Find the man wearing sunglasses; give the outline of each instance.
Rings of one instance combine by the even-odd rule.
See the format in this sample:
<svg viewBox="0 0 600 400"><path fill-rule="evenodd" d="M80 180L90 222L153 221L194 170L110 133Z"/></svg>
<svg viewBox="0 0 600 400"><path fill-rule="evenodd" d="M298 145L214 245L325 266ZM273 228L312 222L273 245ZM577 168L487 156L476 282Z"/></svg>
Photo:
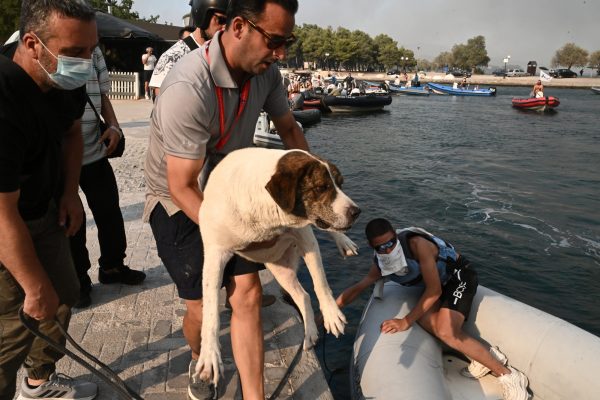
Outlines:
<svg viewBox="0 0 600 400"><path fill-rule="evenodd" d="M200 352L202 317L202 287L203 247L198 225L198 215L203 199L202 190L209 173L221 159L234 150L253 146L253 136L258 116L263 109L270 115L286 147L308 150L308 145L289 108L276 62L286 57L286 47L294 42L293 30L298 6L297 0L232 0L227 10L228 19L225 30L216 33L203 47L184 56L173 68L163 82L152 116L149 145L145 166L147 193L144 217L151 225L160 257L176 284L179 295L185 302L187 311L183 321L183 331L192 352L189 393L196 393L192 398L211 398L214 386L195 379L195 363ZM243 399L264 399L263 371L264 367L263 334L260 312L263 291L257 272L265 266L249 262L237 256L227 265L224 281L231 310L231 339L234 358L241 381ZM256 247L269 247L272 243L257 243ZM233 182L221 182L227 186Z"/></svg>
<svg viewBox="0 0 600 400"><path fill-rule="evenodd" d="M161 85L168 73L172 68L183 56L201 46L208 40L212 38L214 34L225 26L227 19L226 13L229 0L190 0L191 12L191 17L195 28L188 36L177 42L161 55L153 72L149 85L154 91L155 96L159 95Z"/></svg>
<svg viewBox="0 0 600 400"><path fill-rule="evenodd" d="M415 322L452 348L464 354L472 360L470 365L461 371L464 376L478 379L490 373L499 378L503 388L505 400L528 400L527 379L523 373L508 365L506 356L496 347L487 348L477 340L466 333L462 328L464 322L468 317L478 284L477 273L467 259L458 253L451 244L420 228L394 229L389 221L379 217L369 222L365 229L367 240L374 251L373 262L367 275L357 283L344 290L335 300L340 308L352 302L359 294L382 278L393 281L402 285L423 287L423 292L415 307L401 319L394 318L381 322L381 333L390 334L408 330Z"/></svg>

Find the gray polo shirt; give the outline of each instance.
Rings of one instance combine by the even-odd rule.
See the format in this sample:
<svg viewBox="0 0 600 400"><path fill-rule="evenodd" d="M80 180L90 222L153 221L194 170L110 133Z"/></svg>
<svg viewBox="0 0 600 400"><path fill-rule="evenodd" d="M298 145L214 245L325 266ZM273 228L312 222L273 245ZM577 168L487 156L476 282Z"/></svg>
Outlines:
<svg viewBox="0 0 600 400"><path fill-rule="evenodd" d="M251 78L249 97L243 112L232 129L229 141L218 152L215 147L220 137L219 110L215 87L217 85L223 89L223 98L225 118L225 131L229 130L237 114L240 90L231 75L223 58L219 42L220 32L210 42L186 55L174 66L165 79L161 87L161 92L152 114L149 142L145 165L145 177L147 188L144 220L147 221L152 210L159 201L171 216L180 209L171 202L166 177L166 154L188 159L207 159L198 183L202 189L209 172L224 156L234 150L252 146L255 127L261 109L275 117L281 116L290 111L282 84L281 76L275 64L261 74ZM206 59L206 45L209 46L210 67Z"/></svg>

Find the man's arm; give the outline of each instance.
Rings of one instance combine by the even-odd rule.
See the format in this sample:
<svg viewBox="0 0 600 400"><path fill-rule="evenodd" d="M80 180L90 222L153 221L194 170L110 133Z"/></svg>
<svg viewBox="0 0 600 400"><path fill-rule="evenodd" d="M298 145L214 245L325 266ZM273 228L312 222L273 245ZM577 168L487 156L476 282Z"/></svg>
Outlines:
<svg viewBox="0 0 600 400"><path fill-rule="evenodd" d="M337 305L341 308L353 302L357 296L358 296L367 288L374 284L378 280L382 277L379 269L374 263L370 269L368 273L365 277L355 284L351 286L346 289L337 297L336 301Z"/></svg>
<svg viewBox="0 0 600 400"><path fill-rule="evenodd" d="M413 309L402 319L393 319L382 322L381 333L389 333L407 330L425 314L436 302L442 294L442 288L436 264L438 249L433 243L419 236L416 236L410 239L411 250L416 259L419 263L423 280L425 284L425 289L419 300Z"/></svg>
<svg viewBox="0 0 600 400"><path fill-rule="evenodd" d="M309 151L309 147L303 132L296 122L291 111L287 111L283 116L277 117L271 117L272 120L281 138L286 149L299 149Z"/></svg>
<svg viewBox="0 0 600 400"><path fill-rule="evenodd" d="M194 159L186 159L166 154L167 178L168 186L171 198L176 205L193 221L199 225L199 211L203 198L203 194L200 189L198 183L198 178L205 159L192 160Z"/></svg>
<svg viewBox="0 0 600 400"><path fill-rule="evenodd" d="M59 207L59 224L66 227L66 232L67 236L73 236L78 230L83 220L83 210L81 202L78 195L79 180L82 163L83 151L83 141L81 127L81 120L79 119L74 121L71 127L66 133L63 140L62 149L62 172L64 180L64 185Z"/></svg>
<svg viewBox="0 0 600 400"><path fill-rule="evenodd" d="M98 142L102 142L107 139L109 140L109 144L107 147L106 154L109 155L113 152L122 137L122 133L115 113L109 98L106 94L101 94L101 114L105 121L107 126L107 128L102 134Z"/></svg>
<svg viewBox="0 0 600 400"><path fill-rule="evenodd" d="M35 249L27 227L19 214L18 203L20 191L8 193L0 193L0 261L7 269L25 291L24 312L37 320L45 320L53 318L58 307L59 299L45 271L36 255Z"/></svg>

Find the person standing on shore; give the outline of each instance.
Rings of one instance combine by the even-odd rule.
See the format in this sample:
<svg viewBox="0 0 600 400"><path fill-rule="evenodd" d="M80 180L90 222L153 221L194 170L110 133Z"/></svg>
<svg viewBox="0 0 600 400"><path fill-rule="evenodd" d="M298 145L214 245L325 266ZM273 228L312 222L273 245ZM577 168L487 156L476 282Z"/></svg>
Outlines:
<svg viewBox="0 0 600 400"><path fill-rule="evenodd" d="M119 203L119 193L113 169L107 157L116 147L119 141L124 137L108 95L110 88L109 76L100 47L95 47L92 57L92 73L86 84L86 92L89 98L82 120L82 129L84 149L79 185L84 194L96 224L100 251L98 279L101 284L121 283L131 285L139 285L146 277L144 272L131 269L124 264L127 245L124 222ZM91 265L86 244L86 227L85 222L70 240L71 253L80 283L80 297L75 308L87 308L91 303L92 282L88 274ZM107 129L102 133L96 112L104 118ZM109 139L108 147L103 143Z"/></svg>
<svg viewBox="0 0 600 400"><path fill-rule="evenodd" d="M91 57L98 40L95 12L86 2L78 0L23 0L21 5L19 42L0 48L0 399L9 400L14 397L18 370L23 364L27 375L20 384L20 399L43 399L51 392L55 398L74 399L93 399L97 394L97 385L91 382L77 381L56 372L56 363L63 355L52 349L46 342L27 330L19 320L19 309L39 323L39 330L53 340L64 345L66 340L53 322L55 318L67 329L71 315L71 308L79 297L79 284L70 254L68 238L78 230L82 222L83 212L78 195L78 185L82 154L81 118L86 102L85 85L92 71Z"/></svg>
<svg viewBox="0 0 600 400"><path fill-rule="evenodd" d="M185 300L186 310L183 321L183 333L191 349L188 392L192 399L212 398L215 391L214 385L196 378L195 367L200 350L202 319L202 285L203 251L201 233L198 226L198 215L203 199L202 190L209 174L221 159L234 150L253 146L253 136L258 116L263 109L269 114L286 148L308 149L308 145L289 108L277 62L285 58L287 48L297 40L292 33L298 6L297 0L232 0L229 4L226 28L198 50L191 52L176 63L161 86L161 93L153 110L145 169L147 192L143 219L150 222L157 245L158 254L177 286L179 297ZM231 308L231 337L233 353L241 382L243 398L247 400L264 400L264 355L261 316L262 286L257 272L265 266L234 256L226 267L224 283ZM258 243L258 247L268 247L271 243Z"/></svg>
<svg viewBox="0 0 600 400"><path fill-rule="evenodd" d="M153 53L153 47L147 47L146 52L142 55L143 73L144 82L145 98L150 100L153 95L150 90L149 85L150 80L157 60Z"/></svg>

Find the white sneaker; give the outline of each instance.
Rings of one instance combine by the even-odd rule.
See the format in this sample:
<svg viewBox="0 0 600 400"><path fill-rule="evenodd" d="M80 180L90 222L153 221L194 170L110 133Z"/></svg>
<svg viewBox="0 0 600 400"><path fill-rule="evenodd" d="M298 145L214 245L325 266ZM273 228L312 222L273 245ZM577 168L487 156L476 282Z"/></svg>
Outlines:
<svg viewBox="0 0 600 400"><path fill-rule="evenodd" d="M149 100L150 98L150 96L146 94L145 97L146 100Z"/></svg>
<svg viewBox="0 0 600 400"><path fill-rule="evenodd" d="M27 377L23 380L18 400L40 399L53 400L91 400L96 397L98 389L96 384L92 382L82 381L77 381L65 375L53 373L50 377L48 381L35 388L31 388L27 383Z"/></svg>
<svg viewBox="0 0 600 400"><path fill-rule="evenodd" d="M468 367L463 368L460 372L465 377L473 379L479 379L491 372L489 368L478 362L474 360L472 360ZM498 349L499 348L495 346L490 348L490 352L494 358L495 358L501 363L506 366L507 364L507 357Z"/></svg>
<svg viewBox="0 0 600 400"><path fill-rule="evenodd" d="M527 377L521 372L512 367L508 367L512 373L503 375L498 378L500 382L503 387L503 400L528 400L530 397L528 391L527 392L528 381Z"/></svg>

